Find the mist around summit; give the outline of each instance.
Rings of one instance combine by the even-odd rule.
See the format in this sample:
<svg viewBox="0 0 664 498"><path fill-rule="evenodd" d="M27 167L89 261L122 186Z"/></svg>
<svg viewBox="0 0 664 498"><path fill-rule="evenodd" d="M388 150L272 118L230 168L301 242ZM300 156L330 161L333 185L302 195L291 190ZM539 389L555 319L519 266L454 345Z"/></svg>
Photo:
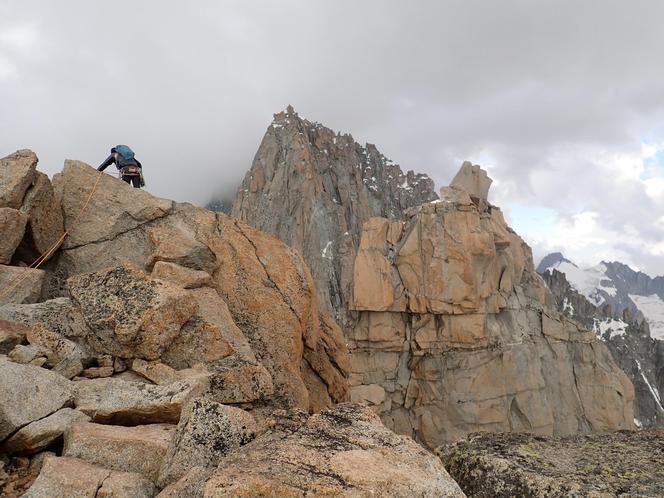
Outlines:
<svg viewBox="0 0 664 498"><path fill-rule="evenodd" d="M484 166L495 180L492 201L504 206L508 219L534 248L537 259L557 249L588 266L600 259L623 261L654 275L664 274L662 259L664 181L662 163L664 109L660 97L664 45L659 24L664 8L660 1L512 2L505 4L471 1L422 1L414 5L391 1L339 2L329 6L298 1L197 2L196 7L147 0L139 6L125 0L102 6L75 0L60 4L7 0L0 7L0 155L27 147L40 152L40 168L50 175L60 170L66 157L99 164L114 144L130 143L146 166L149 189L160 196L203 205L215 197L232 198L273 115L292 104L301 115L337 130L350 132L361 143L375 143L394 163L431 176L439 187L447 184L464 159Z"/></svg>

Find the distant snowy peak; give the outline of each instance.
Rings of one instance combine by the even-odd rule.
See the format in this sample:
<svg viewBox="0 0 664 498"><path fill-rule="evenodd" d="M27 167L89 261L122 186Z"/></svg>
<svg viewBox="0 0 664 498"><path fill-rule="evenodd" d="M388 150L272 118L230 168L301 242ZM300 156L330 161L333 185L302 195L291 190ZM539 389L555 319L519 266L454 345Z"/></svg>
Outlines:
<svg viewBox="0 0 664 498"><path fill-rule="evenodd" d="M548 269L554 267L560 263L565 262L573 265L573 263L564 257L562 253L558 252L554 252L544 257L540 262L536 270L538 273L542 274Z"/></svg>
<svg viewBox="0 0 664 498"><path fill-rule="evenodd" d="M584 296L595 306L601 306L606 302L608 297L615 297L617 293L616 288L607 274L607 266L603 263L587 269L581 269L569 260L562 258L561 260L547 267L541 272L557 270L565 274L568 281L575 290Z"/></svg>
<svg viewBox="0 0 664 498"><path fill-rule="evenodd" d="M603 262L590 268L581 268L566 258L560 253L553 253L542 259L537 270L542 274L556 270L564 275L571 287L596 307L602 307L617 320L622 322L626 315L630 320L640 322L644 319L649 325L651 336L655 338L664 338L664 279L660 277L652 278L642 272L638 272L619 262ZM610 326L615 332L622 327L614 322L596 325L596 331L601 332Z"/></svg>
<svg viewBox="0 0 664 498"><path fill-rule="evenodd" d="M629 296L636 306L642 313L650 328L651 337L659 339L664 339L664 302L656 293L649 296L645 296L630 294Z"/></svg>

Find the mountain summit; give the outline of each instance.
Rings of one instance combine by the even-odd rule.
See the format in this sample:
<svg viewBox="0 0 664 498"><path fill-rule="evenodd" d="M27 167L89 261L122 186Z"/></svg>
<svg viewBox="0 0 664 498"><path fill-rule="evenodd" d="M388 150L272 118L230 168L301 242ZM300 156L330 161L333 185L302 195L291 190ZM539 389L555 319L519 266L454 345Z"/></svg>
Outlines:
<svg viewBox="0 0 664 498"><path fill-rule="evenodd" d="M439 198L434 191L434 182L426 175L406 172L386 157L372 144L359 145L350 134L339 134L320 124L301 118L290 105L286 110L275 115L263 138L250 169L237 192L232 211L233 216L259 229L274 235L290 246L300 251L312 271L321 303L328 308L343 326L349 302L353 265L363 223L374 215L401 219L406 209Z"/></svg>

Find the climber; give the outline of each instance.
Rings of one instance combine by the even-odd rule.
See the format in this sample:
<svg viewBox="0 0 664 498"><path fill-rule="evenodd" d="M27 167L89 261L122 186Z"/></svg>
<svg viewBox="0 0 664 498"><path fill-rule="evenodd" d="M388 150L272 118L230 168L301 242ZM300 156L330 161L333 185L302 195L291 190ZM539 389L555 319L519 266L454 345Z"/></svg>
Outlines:
<svg viewBox="0 0 664 498"><path fill-rule="evenodd" d="M109 156L96 170L102 171L111 164L114 163L119 171L120 178L130 185L131 183L136 188L144 187L145 183L142 171L142 165L135 157L134 153L127 145L118 145L112 148Z"/></svg>

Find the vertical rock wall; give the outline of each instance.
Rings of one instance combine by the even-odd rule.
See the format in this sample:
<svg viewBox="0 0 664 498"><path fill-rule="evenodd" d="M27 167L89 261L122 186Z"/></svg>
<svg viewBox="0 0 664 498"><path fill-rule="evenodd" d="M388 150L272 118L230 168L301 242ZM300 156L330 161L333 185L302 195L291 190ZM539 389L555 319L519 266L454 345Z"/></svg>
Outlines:
<svg viewBox="0 0 664 498"><path fill-rule="evenodd" d="M441 190L441 200L410 209L404 222L375 217L365 224L354 270L352 307L359 312L359 320L351 333L351 399L370 403L388 426L400 433L411 435L429 447L478 431L525 431L555 435L633 428L632 402L635 394L631 383L617 366L605 345L587 330L545 305L546 287L534 270L530 248L506 224L500 210L485 201L490 180L467 162L455 179L455 185Z"/></svg>

